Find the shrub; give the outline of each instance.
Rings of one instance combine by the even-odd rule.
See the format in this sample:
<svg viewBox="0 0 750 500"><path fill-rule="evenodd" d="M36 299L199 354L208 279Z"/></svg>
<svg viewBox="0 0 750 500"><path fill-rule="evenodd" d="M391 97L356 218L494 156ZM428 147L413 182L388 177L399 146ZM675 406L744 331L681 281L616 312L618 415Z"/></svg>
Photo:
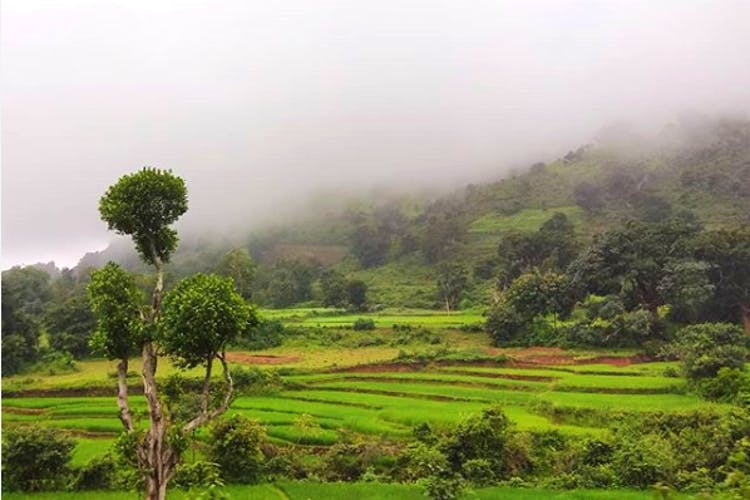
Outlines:
<svg viewBox="0 0 750 500"><path fill-rule="evenodd" d="M424 487L426 495L433 500L452 500L460 498L465 486L463 480L460 475L454 473L446 472L445 473L431 476L422 481L422 486Z"/></svg>
<svg viewBox="0 0 750 500"><path fill-rule="evenodd" d="M613 467L617 472L617 477L621 486L644 488L660 482L668 482L672 479L676 466L673 452L670 442L654 434L650 434L639 438L629 437L617 443L613 456Z"/></svg>
<svg viewBox="0 0 750 500"><path fill-rule="evenodd" d="M443 445L444 451L454 471L460 471L467 461L477 459L484 459L489 463L496 479L502 478L508 470L509 463L508 436L511 423L499 407L493 407L483 410L481 414L473 416L458 425L453 433Z"/></svg>
<svg viewBox="0 0 750 500"><path fill-rule="evenodd" d="M256 350L261 350L282 345L283 341L283 337L288 333L280 320L262 320L257 325L249 327L235 342L236 345L245 349Z"/></svg>
<svg viewBox="0 0 750 500"><path fill-rule="evenodd" d="M461 473L464 478L472 484L479 487L491 485L494 481L495 475L492 465L488 460L482 459L472 459L465 462L462 467Z"/></svg>
<svg viewBox="0 0 750 500"><path fill-rule="evenodd" d="M187 464L178 464L173 481L174 486L187 490L191 488L205 488L213 486L222 486L220 466L216 463L199 460L193 463Z"/></svg>
<svg viewBox="0 0 750 500"><path fill-rule="evenodd" d="M67 465L71 458L71 454L75 444L74 440L62 431L56 429L36 426L24 426L16 428L9 428L3 431L2 462L2 488L8 490L34 491L57 488L63 483L69 471Z"/></svg>
<svg viewBox="0 0 750 500"><path fill-rule="evenodd" d="M352 324L352 329L358 331L371 330L375 329L375 323L373 319L367 318L359 318Z"/></svg>
<svg viewBox="0 0 750 500"><path fill-rule="evenodd" d="M262 448L268 441L265 427L258 422L239 415L233 415L232 417L218 420L210 427L209 447L207 455L210 461L220 465L222 478L228 482L252 483L259 481L265 460Z"/></svg>
<svg viewBox="0 0 750 500"><path fill-rule="evenodd" d="M402 452L397 459L396 475L397 479L404 481L413 481L426 478L437 473L448 469L448 461L444 454L438 449L422 442L410 443Z"/></svg>
<svg viewBox="0 0 750 500"><path fill-rule="evenodd" d="M685 327L679 330L676 341L673 347L682 361L687 377L693 381L703 378L716 376L722 367L744 370L744 364L748 353L746 337L741 327L737 325L725 323L704 323Z"/></svg>
<svg viewBox="0 0 750 500"><path fill-rule="evenodd" d="M747 373L735 368L721 367L715 377L702 379L696 382L696 389L701 396L712 401L732 402L750 394L750 378Z"/></svg>
<svg viewBox="0 0 750 500"><path fill-rule="evenodd" d="M95 457L82 467L77 470L76 475L71 485L72 490L102 490L112 488L115 484L115 478L117 470L114 458L109 454Z"/></svg>

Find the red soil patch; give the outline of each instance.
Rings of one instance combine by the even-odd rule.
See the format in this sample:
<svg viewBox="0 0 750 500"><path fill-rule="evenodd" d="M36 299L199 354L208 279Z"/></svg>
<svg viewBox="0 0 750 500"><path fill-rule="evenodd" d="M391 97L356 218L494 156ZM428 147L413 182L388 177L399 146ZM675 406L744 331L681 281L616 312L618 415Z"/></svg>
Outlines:
<svg viewBox="0 0 750 500"><path fill-rule="evenodd" d="M227 361L231 362L247 364L258 364L262 365L281 364L287 364L299 362L302 359L298 356L286 356L264 355L253 355L234 352L234 353L226 353Z"/></svg>

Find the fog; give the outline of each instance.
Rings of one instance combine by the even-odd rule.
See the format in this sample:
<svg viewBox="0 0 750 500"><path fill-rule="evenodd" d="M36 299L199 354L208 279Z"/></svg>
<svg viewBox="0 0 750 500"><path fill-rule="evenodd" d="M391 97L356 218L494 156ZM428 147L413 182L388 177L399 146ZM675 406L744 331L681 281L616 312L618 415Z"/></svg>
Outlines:
<svg viewBox="0 0 750 500"><path fill-rule="evenodd" d="M389 185L403 190L445 186L495 176L523 163L549 159L593 138L601 126L624 120L646 129L660 127L685 110L738 113L750 109L750 2L742 1L415 1L409 0L358 2L349 0L219 1L3 0L2 5L2 265L52 260L71 266L85 251L102 248L111 237L97 215L98 198L117 177L146 165L170 169L187 180L191 206L180 226L185 229L248 227L262 222L323 189L331 195Z"/></svg>

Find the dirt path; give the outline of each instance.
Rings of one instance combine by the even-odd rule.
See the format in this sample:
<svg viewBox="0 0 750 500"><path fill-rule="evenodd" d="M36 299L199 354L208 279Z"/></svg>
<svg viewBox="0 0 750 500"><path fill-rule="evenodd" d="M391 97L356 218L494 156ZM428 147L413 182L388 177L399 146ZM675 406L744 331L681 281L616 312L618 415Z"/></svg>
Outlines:
<svg viewBox="0 0 750 500"><path fill-rule="evenodd" d="M227 358L227 361L236 363L262 365L289 364L296 363L300 361L302 357L296 356L257 355L255 355L239 352L230 352L226 354Z"/></svg>

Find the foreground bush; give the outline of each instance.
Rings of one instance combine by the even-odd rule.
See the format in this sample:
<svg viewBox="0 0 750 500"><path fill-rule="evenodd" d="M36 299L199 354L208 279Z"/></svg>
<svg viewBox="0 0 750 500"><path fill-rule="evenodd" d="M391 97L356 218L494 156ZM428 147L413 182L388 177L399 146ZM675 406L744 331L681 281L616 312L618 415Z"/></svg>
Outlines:
<svg viewBox="0 0 750 500"><path fill-rule="evenodd" d="M254 483L260 480L264 465L265 457L261 448L269 443L265 427L257 421L238 415L234 416L216 421L210 429L208 456L209 461L220 466L222 478L227 482Z"/></svg>
<svg viewBox="0 0 750 500"><path fill-rule="evenodd" d="M16 428L9 428L3 431L2 460L2 490L9 490L34 491L59 488L64 482L69 471L68 466L75 443L65 432L56 429L33 426L24 426Z"/></svg>

